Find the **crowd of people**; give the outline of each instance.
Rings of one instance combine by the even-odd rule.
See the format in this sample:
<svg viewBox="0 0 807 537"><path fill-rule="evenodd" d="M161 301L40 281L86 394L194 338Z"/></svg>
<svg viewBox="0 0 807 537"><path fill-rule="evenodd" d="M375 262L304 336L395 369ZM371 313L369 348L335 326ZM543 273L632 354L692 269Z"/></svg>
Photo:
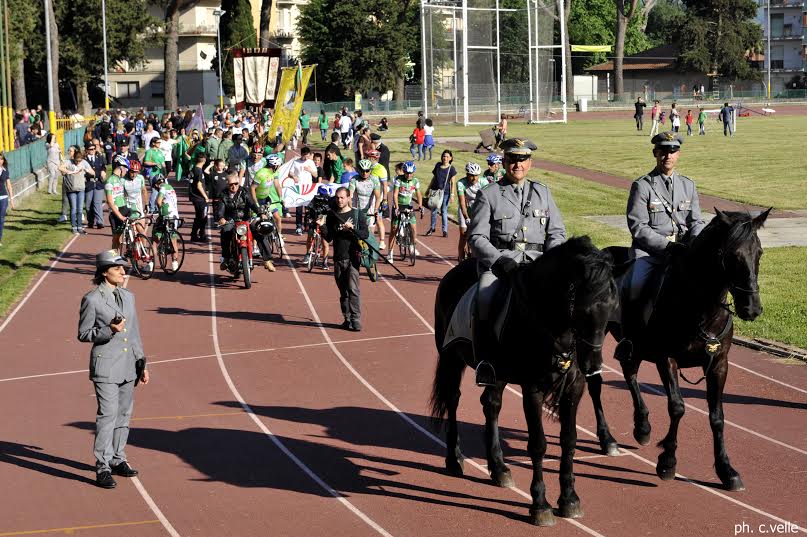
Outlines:
<svg viewBox="0 0 807 537"><path fill-rule="evenodd" d="M676 102L671 103L669 111L663 111L659 100L655 100L650 112L651 123L650 136L652 137L658 134L660 129L664 128L668 118L670 121L670 131L676 133L681 131L681 115ZM683 119L687 129L687 136L693 136L693 126L696 121L698 125L698 135L706 135L707 113L703 106L698 106L697 116L693 114L693 110L689 108ZM735 109L726 101L718 112L717 120L722 121L724 136L732 137L734 132ZM643 97L638 97L634 105L635 109L634 116L637 131L643 131L644 121L644 110L647 105Z"/></svg>

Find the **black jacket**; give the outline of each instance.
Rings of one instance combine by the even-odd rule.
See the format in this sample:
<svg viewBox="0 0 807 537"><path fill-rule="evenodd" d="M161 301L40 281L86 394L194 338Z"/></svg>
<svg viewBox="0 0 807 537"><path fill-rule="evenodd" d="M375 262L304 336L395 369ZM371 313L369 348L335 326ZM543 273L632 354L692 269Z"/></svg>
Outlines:
<svg viewBox="0 0 807 537"><path fill-rule="evenodd" d="M320 228L323 239L333 243L333 257L335 261L348 259L356 263L360 253L359 239L367 239L369 234L364 211L352 210L341 214L335 210L330 210L327 215L325 225ZM343 223L349 218L353 218L354 230L342 229Z"/></svg>
<svg viewBox="0 0 807 537"><path fill-rule="evenodd" d="M252 197L250 192L243 188L239 188L234 196L230 196L228 192L224 193L220 202L217 207L216 216L217 220L223 218L227 220L242 221L249 217L249 209L258 214L260 209L258 205Z"/></svg>

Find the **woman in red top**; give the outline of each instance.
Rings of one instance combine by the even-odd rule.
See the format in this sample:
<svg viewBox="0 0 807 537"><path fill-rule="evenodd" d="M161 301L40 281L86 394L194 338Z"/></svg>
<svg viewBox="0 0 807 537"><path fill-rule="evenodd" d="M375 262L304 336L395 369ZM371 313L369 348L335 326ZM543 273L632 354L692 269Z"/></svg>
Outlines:
<svg viewBox="0 0 807 537"><path fill-rule="evenodd" d="M424 152L425 130L420 119L419 119L413 132L410 136L410 152L413 159L422 160L424 159Z"/></svg>

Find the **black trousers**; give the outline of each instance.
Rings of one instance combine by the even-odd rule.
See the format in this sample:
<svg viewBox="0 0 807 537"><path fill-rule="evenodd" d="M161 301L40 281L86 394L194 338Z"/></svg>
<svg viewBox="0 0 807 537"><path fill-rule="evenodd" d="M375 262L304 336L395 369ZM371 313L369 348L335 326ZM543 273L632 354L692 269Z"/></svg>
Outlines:
<svg viewBox="0 0 807 537"><path fill-rule="evenodd" d="M302 131L302 141L303 145L307 145L308 143L308 137L310 132L310 128L303 128Z"/></svg>
<svg viewBox="0 0 807 537"><path fill-rule="evenodd" d="M192 197L191 200L193 204L195 212L194 220L191 232L191 239L204 238L206 234L207 214L207 203L201 198Z"/></svg>
<svg viewBox="0 0 807 537"><path fill-rule="evenodd" d="M343 316L346 321L360 321L361 313L360 301L359 278L358 262L346 259L340 260L335 259L333 264L335 280L340 293L340 305Z"/></svg>

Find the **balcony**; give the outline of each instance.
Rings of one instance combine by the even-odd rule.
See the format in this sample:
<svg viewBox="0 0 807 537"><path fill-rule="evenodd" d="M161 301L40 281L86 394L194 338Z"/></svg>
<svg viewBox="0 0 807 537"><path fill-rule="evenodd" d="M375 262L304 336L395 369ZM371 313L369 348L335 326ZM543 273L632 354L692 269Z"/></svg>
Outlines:
<svg viewBox="0 0 807 537"><path fill-rule="evenodd" d="M805 4L803 0L770 0L770 8L803 8ZM758 5L763 8L767 7L768 3L768 0L759 0Z"/></svg>
<svg viewBox="0 0 807 537"><path fill-rule="evenodd" d="M178 29L178 34L181 36L211 36L215 37L217 33L216 25L211 23L205 23L196 25L183 23L180 23Z"/></svg>
<svg viewBox="0 0 807 537"><path fill-rule="evenodd" d="M271 36L272 39L283 40L291 40L295 39L296 35L292 31L285 29L278 28Z"/></svg>
<svg viewBox="0 0 807 537"><path fill-rule="evenodd" d="M790 32L786 32L782 33L774 33L770 36L772 41L789 41L793 40L802 41L803 37L802 33Z"/></svg>

